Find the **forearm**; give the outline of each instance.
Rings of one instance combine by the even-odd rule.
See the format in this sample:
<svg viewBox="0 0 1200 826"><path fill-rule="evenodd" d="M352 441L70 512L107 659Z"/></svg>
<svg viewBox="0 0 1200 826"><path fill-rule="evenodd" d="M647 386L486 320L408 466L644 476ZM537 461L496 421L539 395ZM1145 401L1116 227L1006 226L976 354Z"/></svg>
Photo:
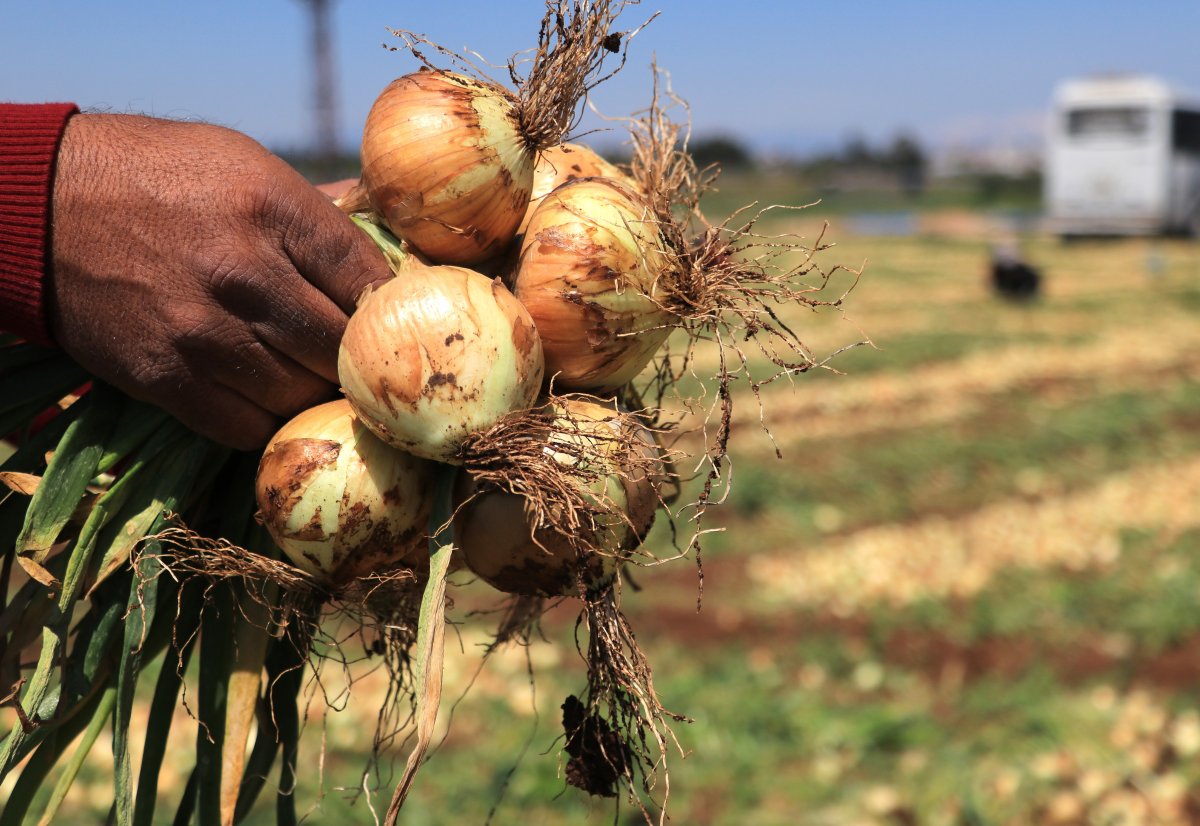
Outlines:
<svg viewBox="0 0 1200 826"><path fill-rule="evenodd" d="M31 341L42 344L51 344L46 303L51 244L54 164L60 140L68 119L79 110L71 103L35 104L0 104L0 330L15 333Z"/></svg>

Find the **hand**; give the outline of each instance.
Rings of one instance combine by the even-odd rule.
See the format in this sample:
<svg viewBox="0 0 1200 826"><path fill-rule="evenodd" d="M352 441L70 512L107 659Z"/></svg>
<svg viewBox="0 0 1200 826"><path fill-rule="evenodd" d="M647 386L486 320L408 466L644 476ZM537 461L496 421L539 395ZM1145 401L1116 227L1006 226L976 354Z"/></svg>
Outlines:
<svg viewBox="0 0 1200 826"><path fill-rule="evenodd" d="M330 198L336 200L350 191L354 186L358 184L359 179L352 178L331 182L320 183L315 186L318 190Z"/></svg>
<svg viewBox="0 0 1200 826"><path fill-rule="evenodd" d="M81 114L69 120L57 160L49 308L52 331L59 345L88 370L134 397L157 404L200 433L239 450L263 445L285 418L335 395L337 346L356 299L364 287L391 276L382 254L331 202L282 161L245 135L220 127L131 116Z"/></svg>

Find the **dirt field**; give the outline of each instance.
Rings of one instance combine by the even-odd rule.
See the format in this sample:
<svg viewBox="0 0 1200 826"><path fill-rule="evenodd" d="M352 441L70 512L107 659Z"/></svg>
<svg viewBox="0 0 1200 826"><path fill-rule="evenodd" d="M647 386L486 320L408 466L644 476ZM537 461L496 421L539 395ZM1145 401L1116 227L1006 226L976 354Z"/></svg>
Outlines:
<svg viewBox="0 0 1200 826"><path fill-rule="evenodd" d="M697 567L685 561L642 572L626 603L668 706L695 719L675 729L687 758L671 761L670 808L673 822L695 824L1189 823L1200 817L1200 719L1195 688L1200 664L1200 325L1200 250L1193 243L1136 241L1063 245L1052 239L1027 238L1025 255L1042 270L1044 290L1037 303L1017 306L994 297L986 283L987 224L950 217L927 220L924 234L908 238L841 237L829 260L867 268L843 310L797 317L805 341L819 354L869 338L831 363L842 375L824 371L769 388L764 405L782 460L760 430L750 394L739 396L732 493L710 524L725 529L705 542L703 609L696 613ZM581 683L583 667L569 645L574 612L566 606L547 623L548 643L502 657L477 676L411 801L413 822L571 823L613 821L612 803L587 801L563 786L556 744L558 702ZM479 642L466 627L458 682L466 688ZM320 811L333 818L341 805L331 793ZM330 720L329 741L342 740L345 724ZM331 751L327 767L354 762Z"/></svg>

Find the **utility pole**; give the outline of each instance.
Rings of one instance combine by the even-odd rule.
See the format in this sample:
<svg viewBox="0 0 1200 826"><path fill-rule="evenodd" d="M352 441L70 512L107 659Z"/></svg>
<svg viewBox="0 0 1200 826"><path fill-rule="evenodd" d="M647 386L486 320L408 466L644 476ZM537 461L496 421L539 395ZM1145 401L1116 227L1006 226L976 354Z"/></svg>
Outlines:
<svg viewBox="0 0 1200 826"><path fill-rule="evenodd" d="M338 155L334 69L332 54L330 12L333 0L300 0L308 5L311 16L311 45L314 74L314 93L315 137L314 154L318 160L325 163L332 163Z"/></svg>

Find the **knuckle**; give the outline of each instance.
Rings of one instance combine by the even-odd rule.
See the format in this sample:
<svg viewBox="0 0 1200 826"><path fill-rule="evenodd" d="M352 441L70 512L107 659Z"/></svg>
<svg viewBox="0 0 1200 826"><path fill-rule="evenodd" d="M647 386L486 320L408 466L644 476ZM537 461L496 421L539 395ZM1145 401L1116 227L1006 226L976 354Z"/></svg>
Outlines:
<svg viewBox="0 0 1200 826"><path fill-rule="evenodd" d="M140 360L129 367L127 391L134 397L158 405L182 420L190 408L183 400L189 395L191 386L194 380L184 360L175 352L168 350Z"/></svg>
<svg viewBox="0 0 1200 826"><path fill-rule="evenodd" d="M291 230L305 228L312 221L308 215L311 199L306 197L306 187L298 186L291 170L283 162L265 164L258 174L249 177L242 182L244 203L262 228L282 236Z"/></svg>
<svg viewBox="0 0 1200 826"><path fill-rule="evenodd" d="M206 252L202 267L207 283L207 290L218 305L227 311L242 318L255 319L268 317L270 308L270 285L274 279L272 267L266 260L255 261L253 257L236 249L231 245L225 245Z"/></svg>
<svg viewBox="0 0 1200 826"><path fill-rule="evenodd" d="M181 356L198 351L211 349L214 344L229 342L234 330L231 317L215 308L196 304L184 304L165 312L163 320L167 326L166 338L174 355Z"/></svg>

